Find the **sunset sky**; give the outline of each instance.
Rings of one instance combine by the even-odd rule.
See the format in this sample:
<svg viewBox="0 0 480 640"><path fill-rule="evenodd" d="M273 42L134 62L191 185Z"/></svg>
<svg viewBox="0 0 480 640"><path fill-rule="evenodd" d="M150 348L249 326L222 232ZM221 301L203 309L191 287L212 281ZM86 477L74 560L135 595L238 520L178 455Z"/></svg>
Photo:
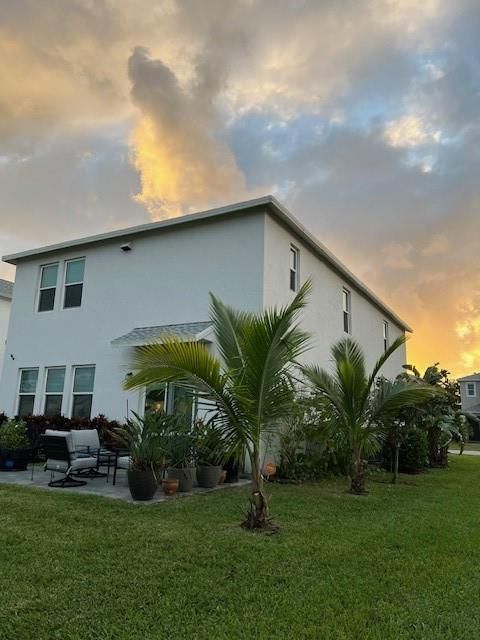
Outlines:
<svg viewBox="0 0 480 640"><path fill-rule="evenodd" d="M456 376L480 370L480 3L476 0L164 0L0 0L0 251L1 255L43 244L168 217L269 193L278 198L359 276L415 328L409 347L409 360L422 367L438 360ZM2 263L0 277L14 278L13 268Z"/></svg>

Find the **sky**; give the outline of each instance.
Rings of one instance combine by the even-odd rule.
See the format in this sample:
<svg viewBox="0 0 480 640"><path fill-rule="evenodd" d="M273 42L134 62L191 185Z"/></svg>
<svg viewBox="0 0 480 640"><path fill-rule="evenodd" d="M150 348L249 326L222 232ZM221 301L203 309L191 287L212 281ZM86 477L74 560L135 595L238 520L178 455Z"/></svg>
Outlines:
<svg viewBox="0 0 480 640"><path fill-rule="evenodd" d="M480 370L480 9L478 0L145 0L0 0L0 251L2 255L53 242L182 214L273 193L323 242L415 329L408 347L408 360L421 368L438 361L456 376ZM14 279L12 266L1 264L0 277Z"/></svg>

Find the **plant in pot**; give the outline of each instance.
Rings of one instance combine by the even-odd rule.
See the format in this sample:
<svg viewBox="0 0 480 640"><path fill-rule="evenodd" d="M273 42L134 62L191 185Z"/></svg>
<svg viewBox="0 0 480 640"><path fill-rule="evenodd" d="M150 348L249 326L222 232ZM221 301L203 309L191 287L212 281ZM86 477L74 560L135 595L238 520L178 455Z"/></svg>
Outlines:
<svg viewBox="0 0 480 640"><path fill-rule="evenodd" d="M26 424L22 421L17 421L13 419L3 423L0 427L0 471L22 471L26 470L30 457L31 449L30 442L27 435L27 429Z"/></svg>
<svg viewBox="0 0 480 640"><path fill-rule="evenodd" d="M192 432L183 424L178 425L172 432L168 434L166 445L166 455L169 465L167 471L168 479L175 479L179 481L178 491L183 492L188 492L192 491L194 482L196 478L196 471L193 447L194 444Z"/></svg>
<svg viewBox="0 0 480 640"><path fill-rule="evenodd" d="M162 413L146 413L144 418L133 412L134 418L128 420L125 426L116 428L114 432L115 440L129 451L130 462L127 473L128 485L133 499L143 501L152 499L157 490L162 475L165 456L165 433L171 418Z"/></svg>
<svg viewBox="0 0 480 640"><path fill-rule="evenodd" d="M197 480L200 487L207 488L212 488L219 484L223 468L223 463L226 457L226 451L225 442L219 429L215 425L213 421L205 422L200 419L195 422L195 447L197 462Z"/></svg>

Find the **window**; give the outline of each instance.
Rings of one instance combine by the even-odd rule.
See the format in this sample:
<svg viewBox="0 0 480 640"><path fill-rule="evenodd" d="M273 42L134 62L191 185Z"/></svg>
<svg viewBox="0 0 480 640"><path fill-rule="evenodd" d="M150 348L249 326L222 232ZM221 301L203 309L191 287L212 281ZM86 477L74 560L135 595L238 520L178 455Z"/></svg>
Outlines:
<svg viewBox="0 0 480 640"><path fill-rule="evenodd" d="M383 321L383 344L384 352L388 351L389 345L389 325L387 321Z"/></svg>
<svg viewBox="0 0 480 640"><path fill-rule="evenodd" d="M85 258L66 261L65 278L64 308L69 308L80 307L82 300L83 286L85 263Z"/></svg>
<svg viewBox="0 0 480 640"><path fill-rule="evenodd" d="M54 306L57 282L58 268L58 262L57 264L53 264L42 266L41 271L38 310L40 312L53 310Z"/></svg>
<svg viewBox="0 0 480 640"><path fill-rule="evenodd" d="M343 288L342 292L343 310L343 328L345 333L351 333L351 293L347 288Z"/></svg>
<svg viewBox="0 0 480 640"><path fill-rule="evenodd" d="M299 250L291 244L290 249L290 289L294 292L298 290L299 286Z"/></svg>
<svg viewBox="0 0 480 640"><path fill-rule="evenodd" d="M19 394L17 414L22 418L33 414L34 410L35 398L38 376L38 369L21 369L20 374Z"/></svg>
<svg viewBox="0 0 480 640"><path fill-rule="evenodd" d="M71 418L90 418L91 414L95 373L95 366L78 366L74 368L73 394Z"/></svg>
<svg viewBox="0 0 480 640"><path fill-rule="evenodd" d="M65 367L47 368L45 388L45 392L44 415L49 416L55 416L62 415L62 408L65 374Z"/></svg>
<svg viewBox="0 0 480 640"><path fill-rule="evenodd" d="M473 382L469 382L466 386L466 393L467 397L474 397L476 396L476 392L475 383Z"/></svg>
<svg viewBox="0 0 480 640"><path fill-rule="evenodd" d="M161 413L166 411L166 392L167 386L164 382L159 384L152 384L147 386L145 397L145 404L144 408L145 412L159 412Z"/></svg>

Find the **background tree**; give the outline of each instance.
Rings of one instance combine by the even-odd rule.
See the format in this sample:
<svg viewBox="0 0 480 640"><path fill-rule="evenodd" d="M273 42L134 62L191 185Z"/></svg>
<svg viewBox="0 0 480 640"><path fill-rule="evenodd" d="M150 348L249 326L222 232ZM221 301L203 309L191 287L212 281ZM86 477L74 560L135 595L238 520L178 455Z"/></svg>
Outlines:
<svg viewBox="0 0 480 640"><path fill-rule="evenodd" d="M274 308L257 314L238 311L224 304L212 294L210 311L219 357L211 353L205 344L194 342L187 343L172 339L159 343L136 348L130 365L135 372L124 385L128 389L142 387L151 383L172 382L195 391L201 402L210 405L210 417L221 431L229 451L246 451L252 471L252 489L247 514L243 525L247 528L264 528L270 526L268 503L262 475L262 446L267 435L277 430L282 421L288 416L294 405L295 391L294 373L298 357L308 348L308 335L298 326L299 314L305 306L311 283L307 281L289 306L278 309Z"/></svg>
<svg viewBox="0 0 480 640"><path fill-rule="evenodd" d="M304 367L304 372L314 391L320 395L334 427L339 444L349 455L350 492L360 494L365 492L365 472L367 460L379 450L385 433L385 423L396 415L401 409L422 404L437 394L437 389L428 384L413 384L405 380L395 380L395 382L376 386L376 381L382 367L391 356L405 341L405 337L400 337L383 353L368 376L366 372L364 354L359 344L350 338L342 339L332 347L331 351L334 368L333 375L317 366Z"/></svg>

